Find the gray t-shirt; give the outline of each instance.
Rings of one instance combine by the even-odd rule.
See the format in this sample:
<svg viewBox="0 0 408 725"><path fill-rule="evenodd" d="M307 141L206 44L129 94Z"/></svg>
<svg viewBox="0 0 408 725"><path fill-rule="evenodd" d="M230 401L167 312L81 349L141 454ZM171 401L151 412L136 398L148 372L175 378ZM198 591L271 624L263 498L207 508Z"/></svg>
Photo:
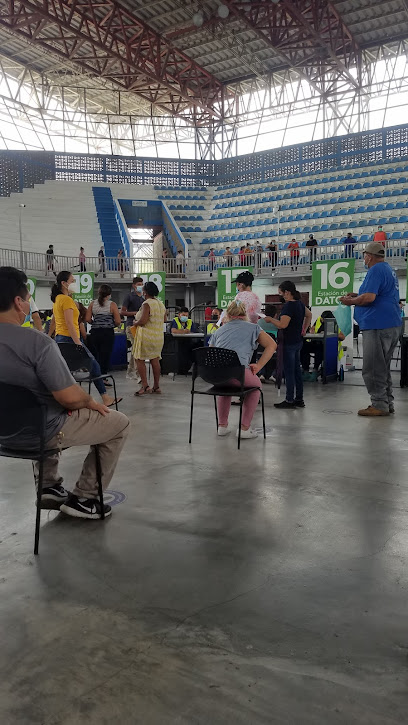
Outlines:
<svg viewBox="0 0 408 725"><path fill-rule="evenodd" d="M47 417L46 440L50 440L61 428L65 421L67 412L54 398L51 391L58 391L76 384L55 342L43 333L34 329L7 323L0 323L0 382L28 388L43 402L47 405ZM19 437L17 442L7 439L7 445L11 447L15 445L19 447L34 448L39 444L38 436L28 435L23 438Z"/></svg>
<svg viewBox="0 0 408 725"><path fill-rule="evenodd" d="M242 365L248 367L254 351L258 345L257 339L262 331L259 325L242 320L236 319L226 323L215 332L211 336L209 344L215 347L233 350L237 353Z"/></svg>

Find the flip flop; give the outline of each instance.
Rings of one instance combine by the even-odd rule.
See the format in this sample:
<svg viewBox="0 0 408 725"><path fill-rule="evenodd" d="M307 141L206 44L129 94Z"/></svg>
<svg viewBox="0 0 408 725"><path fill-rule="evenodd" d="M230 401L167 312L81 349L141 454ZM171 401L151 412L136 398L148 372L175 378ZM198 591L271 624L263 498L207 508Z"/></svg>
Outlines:
<svg viewBox="0 0 408 725"><path fill-rule="evenodd" d="M119 397L121 398L117 398L108 406L109 408L115 406L115 405L120 403L123 399L123 397Z"/></svg>
<svg viewBox="0 0 408 725"><path fill-rule="evenodd" d="M158 394L162 394L162 392L160 388L161 387L153 387L152 390L152 392Z"/></svg>
<svg viewBox="0 0 408 725"><path fill-rule="evenodd" d="M151 388L148 386L140 388L140 390L135 392L134 395L136 397L141 397L146 394L152 392Z"/></svg>

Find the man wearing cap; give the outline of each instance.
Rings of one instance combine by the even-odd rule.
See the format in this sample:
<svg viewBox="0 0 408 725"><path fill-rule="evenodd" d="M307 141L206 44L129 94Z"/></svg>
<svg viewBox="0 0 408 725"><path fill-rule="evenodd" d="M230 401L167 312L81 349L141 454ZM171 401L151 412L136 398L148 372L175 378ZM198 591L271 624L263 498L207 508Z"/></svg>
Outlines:
<svg viewBox="0 0 408 725"><path fill-rule="evenodd" d="M392 355L399 338L401 327L401 315L399 305L399 288L395 272L385 261L385 250L381 242L370 242L364 252L364 262L368 271L358 293L350 293L339 300L347 306L355 305L354 317L359 326L363 336L363 379L371 399L371 405L364 409L358 411L358 415L367 417L386 416L394 412L394 403L391 374L390 370Z"/></svg>

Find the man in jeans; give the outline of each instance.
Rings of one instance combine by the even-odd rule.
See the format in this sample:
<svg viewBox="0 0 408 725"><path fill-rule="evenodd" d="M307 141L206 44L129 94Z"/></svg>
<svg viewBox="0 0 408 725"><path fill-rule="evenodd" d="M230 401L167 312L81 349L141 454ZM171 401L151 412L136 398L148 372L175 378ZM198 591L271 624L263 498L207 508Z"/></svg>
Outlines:
<svg viewBox="0 0 408 725"><path fill-rule="evenodd" d="M42 505L48 509L51 505L74 517L88 519L101 519L101 510L98 494L94 445L98 444L101 462L103 488L106 489L111 480L129 430L129 421L126 416L95 401L75 382L55 342L41 332L34 329L21 326L30 310L30 296L26 285L27 277L23 272L11 267L0 267L0 381L6 384L22 386L32 391L47 408L46 425L46 448L57 449L87 445L91 446L71 495L62 485L63 480L58 471L59 453L45 459L44 466ZM34 434L23 434L14 440L1 441L11 448L37 449L40 439ZM38 464L34 462L34 474L37 483L38 477ZM105 516L111 515L111 508L105 504Z"/></svg>
<svg viewBox="0 0 408 725"><path fill-rule="evenodd" d="M355 305L354 317L359 326L363 336L363 378L368 392L371 398L371 405L358 411L359 416L371 417L386 416L394 412L394 401L390 368L393 352L398 341L401 329L401 314L399 306L399 288L395 272L385 261L385 250L381 242L370 242L364 252L364 261L368 272L357 294L352 292L339 300L347 306Z"/></svg>

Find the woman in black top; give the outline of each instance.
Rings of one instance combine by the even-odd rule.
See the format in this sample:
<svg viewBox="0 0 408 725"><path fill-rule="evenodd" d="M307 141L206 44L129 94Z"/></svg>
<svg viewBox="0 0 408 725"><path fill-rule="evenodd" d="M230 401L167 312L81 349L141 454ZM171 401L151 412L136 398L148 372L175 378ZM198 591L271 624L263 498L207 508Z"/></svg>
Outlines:
<svg viewBox="0 0 408 725"><path fill-rule="evenodd" d="M296 289L295 284L290 281L285 281L279 285L279 292L284 302L279 319L266 317L265 321L272 323L282 332L283 340L283 365L286 387L286 399L280 403L275 404L275 408L292 409L305 406L303 399L303 384L300 360L300 353L303 343L303 330L309 327L312 315L300 299L300 294ZM296 396L294 395L296 387Z"/></svg>

